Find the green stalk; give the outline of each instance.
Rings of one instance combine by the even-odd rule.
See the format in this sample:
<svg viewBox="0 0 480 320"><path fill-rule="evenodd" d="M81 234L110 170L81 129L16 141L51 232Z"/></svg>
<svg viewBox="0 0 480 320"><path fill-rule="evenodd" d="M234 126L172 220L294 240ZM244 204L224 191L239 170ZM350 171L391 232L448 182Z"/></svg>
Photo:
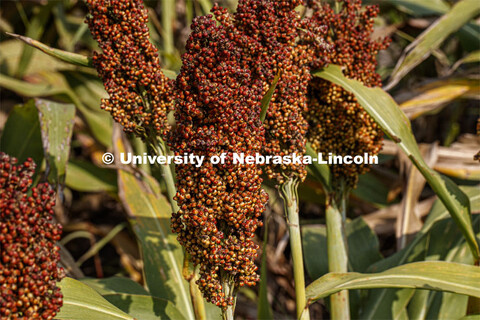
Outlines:
<svg viewBox="0 0 480 320"><path fill-rule="evenodd" d="M161 172L166 186L167 196L172 208L172 212L178 212L179 208L176 201L173 198L175 197L176 193L175 181L173 173L170 165L166 164L164 165L160 165ZM155 139L155 140L150 142L151 146L156 152L158 156L168 156L168 150L165 142L160 138Z"/></svg>
<svg viewBox="0 0 480 320"><path fill-rule="evenodd" d="M337 272L344 273L348 272L348 264L347 245L345 231L346 209L346 200L347 192L344 184L341 185L337 193L333 192L327 193L326 215L327 235L327 242L328 262L329 272ZM336 320L346 320L350 319L349 297L346 289L330 296L331 308L331 319Z"/></svg>
<svg viewBox="0 0 480 320"><path fill-rule="evenodd" d="M310 319L305 292L305 282L301 236L299 222L298 197L297 188L299 183L297 178L290 178L280 186L280 193L284 201L284 205L290 237L290 245L292 253L293 267L295 287L297 319L308 320Z"/></svg>

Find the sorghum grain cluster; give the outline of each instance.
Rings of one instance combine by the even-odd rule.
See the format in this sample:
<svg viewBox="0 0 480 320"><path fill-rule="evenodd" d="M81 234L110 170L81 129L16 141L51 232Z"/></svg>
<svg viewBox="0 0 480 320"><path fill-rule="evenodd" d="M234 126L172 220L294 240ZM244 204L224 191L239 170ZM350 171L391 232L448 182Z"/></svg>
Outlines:
<svg viewBox="0 0 480 320"><path fill-rule="evenodd" d="M30 158L21 165L17 165L16 159L0 152L0 246L1 250L0 271L0 319L53 319L62 305L62 294L56 284L63 276L63 270L57 265L59 258L58 248L54 243L60 239L62 227L51 221L55 202L55 193L48 184L40 184L31 188L35 165Z"/></svg>
<svg viewBox="0 0 480 320"><path fill-rule="evenodd" d="M113 118L123 126L126 132L134 132L142 138L151 134L165 137L168 130L167 113L173 109L173 96L172 92L173 82L166 78L161 69L156 47L149 41L148 16L141 0L87 0L88 14L86 21L94 38L102 49L102 53L93 53L93 63L99 75L102 79L109 98L102 100L101 107L112 114Z"/></svg>
<svg viewBox="0 0 480 320"><path fill-rule="evenodd" d="M263 224L259 219L265 208L268 195L261 188L261 169L256 165L246 165L233 164L233 153L244 153L251 156L260 151L264 141L264 130L259 118L262 87L252 85L250 70L241 58L242 52L228 36L226 28L216 23L211 16L196 18L192 24L192 32L186 44L186 53L182 56L183 65L176 82L176 129L170 141L172 150L177 154L192 153L207 157L201 168L186 164L176 166L177 190L176 198L180 210L172 216L171 229L178 234L178 239L192 258L194 265L200 265L200 277L197 283L207 300L224 308L233 304L233 294L225 295L225 285L234 288L255 284L259 278L254 260L257 255L258 246L253 240L255 230ZM211 164L210 159L223 153L228 155L224 164Z"/></svg>
<svg viewBox="0 0 480 320"><path fill-rule="evenodd" d="M314 78L310 83L308 102L308 111L305 116L309 124L308 139L316 151L326 154L330 153L338 155L362 155L366 153L376 156L381 148L382 134L381 130L373 120L358 103L354 95L342 89L341 87L319 78ZM312 61L312 69L322 68L329 62L343 67L345 76L351 79L358 80L368 87L381 86L381 79L375 70L377 64L376 57L377 53L388 46L389 39L378 41L371 39L373 29L374 19L378 13L378 8L374 6L361 7L361 0L339 0L342 9L337 13L327 4L320 4L320 1L311 1L307 4L313 9L313 16L310 23L326 25L328 29L326 42L334 49L329 50L326 55L316 54L316 59ZM345 165L331 167L332 172L337 178L344 179L352 188L357 184L358 175L369 171L368 165Z"/></svg>
<svg viewBox="0 0 480 320"><path fill-rule="evenodd" d="M299 16L294 9L303 2L299 0L291 1L239 0L237 11L233 14L229 14L226 9L215 6L212 11L215 17L228 31L227 35L242 51L242 58L251 71L254 84L262 87L262 96L266 94L276 75L280 73L280 77L270 103L264 124L266 132L262 153L266 155L278 155L282 156L292 154L303 155L305 151L307 124L301 113L306 112L306 96L310 75L308 67L311 52L305 46L297 45L296 40L303 25ZM296 164L266 166L265 171L270 179L276 179L281 184L286 178L296 175L302 180L306 177L305 165Z"/></svg>

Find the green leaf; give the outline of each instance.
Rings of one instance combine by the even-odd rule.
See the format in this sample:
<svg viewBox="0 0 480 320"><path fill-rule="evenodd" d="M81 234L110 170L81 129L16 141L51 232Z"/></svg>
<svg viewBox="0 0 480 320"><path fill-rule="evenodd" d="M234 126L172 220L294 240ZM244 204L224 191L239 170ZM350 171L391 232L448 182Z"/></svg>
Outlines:
<svg viewBox="0 0 480 320"><path fill-rule="evenodd" d="M21 95L29 97L45 97L50 96L70 102L74 104L82 115L92 132L94 137L105 146L111 146L112 126L112 121L110 115L106 112L101 110L93 111L86 107L75 92L71 89L65 78L62 74L53 72L45 73L45 72L37 75L41 80L42 84L34 84L22 81L0 74L0 86L15 92Z"/></svg>
<svg viewBox="0 0 480 320"><path fill-rule="evenodd" d="M261 106L260 121L263 123L265 120L269 106L272 97L275 91L278 82L281 76L281 72L279 72L274 78L268 90L265 95L262 99L261 102Z"/></svg>
<svg viewBox="0 0 480 320"><path fill-rule="evenodd" d="M47 164L48 179L50 183L63 185L65 179L66 165L69 157L71 140L75 115L75 106L71 104L64 104L40 99L36 99L35 103L39 113L39 119L41 127L42 140Z"/></svg>
<svg viewBox="0 0 480 320"><path fill-rule="evenodd" d="M380 273L367 274L355 273L330 273L316 280L306 288L307 299L311 303L317 300L328 296L342 290L381 288L414 288L452 292L476 297L480 297L480 289L477 285L480 281L480 270L475 266L446 262L436 261L434 262L418 262L399 266Z"/></svg>
<svg viewBox="0 0 480 320"><path fill-rule="evenodd" d="M382 259L379 249L379 243L375 234L360 216L354 220L346 222L345 231L347 238L349 270L353 271L362 272L366 271L372 264ZM306 225L302 227L302 242L303 244L306 268L310 277L314 279L322 276L328 273L327 250L327 235L326 226L322 225Z"/></svg>
<svg viewBox="0 0 480 320"><path fill-rule="evenodd" d="M257 319L273 319L273 312L269 303L268 298L268 287L267 283L268 281L267 276L268 272L267 261L267 254L266 249L268 242L268 222L265 220L264 227L263 233L264 232L263 240L262 253L260 274L259 295L258 302L258 306Z"/></svg>
<svg viewBox="0 0 480 320"><path fill-rule="evenodd" d="M480 50L476 50L478 51L470 52L468 55L461 59L456 62L452 67L451 72L452 72L457 69L460 65L465 64L472 63L476 63L480 62Z"/></svg>
<svg viewBox="0 0 480 320"><path fill-rule="evenodd" d="M426 30L412 43L405 49L406 55L399 60L391 76L390 81L387 87L392 87L404 76L411 70L429 56L433 50L437 49L448 36L459 29L468 22L480 13L480 1L476 0L461 0L454 5L451 10L436 21Z"/></svg>
<svg viewBox="0 0 480 320"><path fill-rule="evenodd" d="M92 67L92 63L91 58L78 54L65 51L58 49L52 48L38 41L28 37L12 33L6 33L13 37L22 41L28 45L32 47L37 49L51 56L60 60L74 65L88 67Z"/></svg>
<svg viewBox="0 0 480 320"><path fill-rule="evenodd" d="M339 66L331 65L320 71L314 72L313 75L317 76L341 86L346 90L354 94L360 104L375 121L379 124L382 129L392 140L396 142L426 179L429 184L448 209L454 219L464 234L476 259L480 257L480 252L471 223L470 206L468 197L449 179L440 175L428 167L421 155L413 134L411 130L410 122L389 94L388 94L380 88L369 88L364 86L358 81L349 79L344 76Z"/></svg>
<svg viewBox="0 0 480 320"><path fill-rule="evenodd" d="M66 180L65 182L68 187L78 191L84 192L117 191L117 175L115 170L98 167L90 162L72 159L68 164L68 169L66 175Z"/></svg>
<svg viewBox="0 0 480 320"><path fill-rule="evenodd" d="M93 289L79 281L67 277L57 284L59 286L63 295L63 305L55 318L61 320L80 320L91 319L114 320L123 319L134 320L134 318L113 305L102 297L102 296Z"/></svg>
<svg viewBox="0 0 480 320"><path fill-rule="evenodd" d="M431 235L439 234L441 239L448 226L452 221L448 219L450 216L448 211L440 200L436 200L422 228L410 244L405 248L391 256L376 263L369 268L368 272L379 272L398 265L426 259L426 251L431 241ZM379 289L377 290L370 290L368 298L364 303L363 313L361 315L361 319L368 319L389 318L394 317L392 308L391 308L393 301L399 300L398 293L399 290L387 289ZM462 187L462 189L469 198L471 203L472 211L480 211L480 194L477 187ZM444 246L443 240L439 242ZM457 227L456 231L461 231Z"/></svg>
<svg viewBox="0 0 480 320"><path fill-rule="evenodd" d="M331 179L331 175L330 170L327 164L322 164L315 162L313 164L309 166L311 170L314 175L322 184L326 191L332 191ZM306 155L308 155L313 158L317 158L318 154L312 148L310 143L306 143Z"/></svg>
<svg viewBox="0 0 480 320"><path fill-rule="evenodd" d="M167 200L161 195L159 186L156 180L149 176L138 177L129 171L118 169L118 178L119 196L126 210L132 218L131 222L134 231L141 245L146 283L152 295L161 298L174 302L188 319L195 319L188 290L188 284L182 276L183 256L183 250L170 230L171 208ZM120 139L116 141L117 155L124 150Z"/></svg>
<svg viewBox="0 0 480 320"><path fill-rule="evenodd" d="M38 112L32 99L24 105L19 105L15 106L8 116L0 141L0 151L4 152L9 155L17 158L19 163L23 163L27 158L31 157L39 168L41 166L44 156L41 137L40 126L38 118Z"/></svg>
<svg viewBox="0 0 480 320"><path fill-rule="evenodd" d="M131 294L125 294L120 293L116 294L108 294L104 295L104 298L117 307L137 319L146 320L154 320L163 319L182 320L186 319L178 309L174 306L172 302L160 298L147 295Z"/></svg>
<svg viewBox="0 0 480 320"><path fill-rule="evenodd" d="M43 34L46 26L51 13L51 8L53 5L53 1L45 5L40 7L40 9L33 17L30 21L25 34L29 37L40 38ZM25 45L22 51L16 74L19 77L23 77L26 73L26 71L31 63L34 49L32 47Z"/></svg>
<svg viewBox="0 0 480 320"><path fill-rule="evenodd" d="M141 285L134 281L130 279L122 277L111 277L109 278L98 279L94 278L89 278L81 279L80 281L85 284L94 289L102 295L119 293L132 294L147 295L149 294Z"/></svg>
<svg viewBox="0 0 480 320"><path fill-rule="evenodd" d="M25 44L17 39L12 39L0 42L0 70L3 75L13 76L19 63L22 50ZM30 63L24 73L28 75L37 73L41 71L55 71L59 69L67 69L76 68L72 65L68 64L50 56L44 54L38 50L34 50L31 60L36 62L34 64Z"/></svg>
<svg viewBox="0 0 480 320"><path fill-rule="evenodd" d="M360 176L356 188L351 191L352 195L368 202L374 204L378 207L384 207L388 205L388 194L389 190L387 186L379 179L372 173L367 173Z"/></svg>

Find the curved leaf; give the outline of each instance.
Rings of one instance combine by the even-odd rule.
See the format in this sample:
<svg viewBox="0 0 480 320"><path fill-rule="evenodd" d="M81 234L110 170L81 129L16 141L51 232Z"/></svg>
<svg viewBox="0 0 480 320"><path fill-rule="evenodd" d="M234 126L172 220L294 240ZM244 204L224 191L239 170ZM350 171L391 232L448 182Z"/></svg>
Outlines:
<svg viewBox="0 0 480 320"><path fill-rule="evenodd" d="M437 49L448 36L459 29L469 21L480 13L480 1L476 0L461 0L453 6L451 10L449 11L435 22L426 30L412 43L406 48L406 52L408 52L404 58L399 60L391 76L390 82L388 85L389 88L393 87L397 82L411 70L427 58L433 50Z"/></svg>
<svg viewBox="0 0 480 320"><path fill-rule="evenodd" d="M5 33L24 42L30 46L36 48L49 55L65 62L79 66L92 67L92 63L91 59L87 57L82 55L69 52L58 49L52 48L38 41L28 37L6 32L8 33Z"/></svg>
<svg viewBox="0 0 480 320"><path fill-rule="evenodd" d="M129 320L134 320L134 318L113 305L102 297L102 296L93 289L79 281L66 277L58 285L60 288L63 295L63 305L55 318L61 320L80 320L91 319L114 320L124 319Z"/></svg>
<svg viewBox="0 0 480 320"><path fill-rule="evenodd" d="M123 311L131 315L137 319L146 320L170 319L175 320L184 320L185 318L173 304L172 302L157 297L153 297L148 295L132 294L116 293L118 294L107 294L103 296L108 301Z"/></svg>
<svg viewBox="0 0 480 320"><path fill-rule="evenodd" d="M480 283L480 270L478 267L456 263L435 261L436 262L418 262L399 266L380 273L369 274L355 273L330 273L316 280L306 288L306 295L310 303L333 294L342 290L361 289L384 288L413 288L452 292L476 297L480 297L480 288L476 284Z"/></svg>
<svg viewBox="0 0 480 320"><path fill-rule="evenodd" d="M34 100L29 100L26 104L15 106L8 116L0 141L0 151L4 152L17 158L20 164L30 157L34 160L37 166L40 167L42 163L44 156L41 137L40 126L38 116L38 112L35 106Z"/></svg>
<svg viewBox="0 0 480 320"><path fill-rule="evenodd" d="M324 69L313 73L313 75L334 83L342 87L346 90L354 94L360 104L390 138L397 143L418 169L447 208L454 219L464 234L469 244L471 250L475 258L479 260L480 252L476 238L472 227L470 211L470 205L468 197L449 179L440 175L428 167L421 155L417 144L411 129L410 123L408 119L389 94L384 91L380 88L369 88L364 86L361 82L349 79L344 76L339 66L334 65L330 65Z"/></svg>
<svg viewBox="0 0 480 320"><path fill-rule="evenodd" d="M102 295L123 293L126 294L133 294L148 295L148 293L141 285L134 281L128 278L114 276L114 277L100 279L94 278L86 278L79 280L83 283L89 286L95 290Z"/></svg>

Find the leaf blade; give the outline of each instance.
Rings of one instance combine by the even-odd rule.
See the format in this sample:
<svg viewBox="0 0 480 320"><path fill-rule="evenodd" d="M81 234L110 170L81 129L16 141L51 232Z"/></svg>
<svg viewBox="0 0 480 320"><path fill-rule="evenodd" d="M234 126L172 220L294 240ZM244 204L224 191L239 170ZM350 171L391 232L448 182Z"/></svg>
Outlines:
<svg viewBox="0 0 480 320"><path fill-rule="evenodd" d="M373 274L351 273L330 273L316 280L306 288L306 293L310 303L342 290L384 288L414 288L453 292L476 297L480 297L480 288L473 284L480 282L480 271L477 267L463 264L448 262L434 261L436 262L419 262L403 265L389 269L383 272Z"/></svg>
<svg viewBox="0 0 480 320"><path fill-rule="evenodd" d="M56 317L56 319L75 320L94 319L115 320L121 319L130 320L134 320L134 318L125 313L107 301L98 293L93 289L79 281L66 277L58 285L60 288L63 295L63 305Z"/></svg>

